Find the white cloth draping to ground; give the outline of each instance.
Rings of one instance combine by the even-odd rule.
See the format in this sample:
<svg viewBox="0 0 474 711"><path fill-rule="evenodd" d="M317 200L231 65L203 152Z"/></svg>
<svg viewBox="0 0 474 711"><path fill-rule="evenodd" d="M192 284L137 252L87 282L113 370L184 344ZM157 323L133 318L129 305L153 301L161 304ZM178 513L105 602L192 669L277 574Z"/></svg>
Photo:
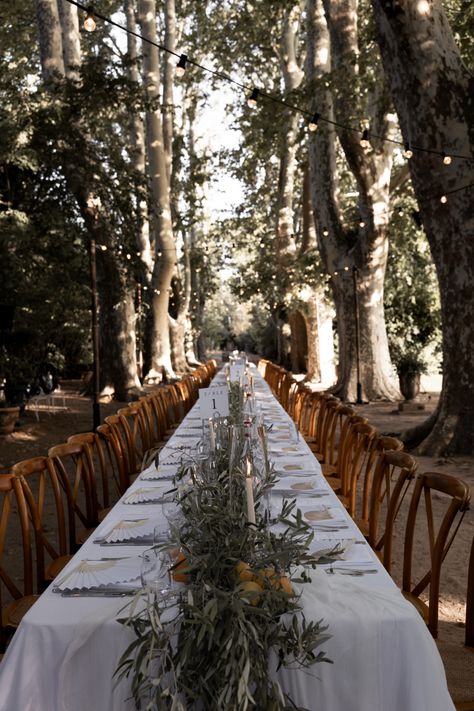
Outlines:
<svg viewBox="0 0 474 711"><path fill-rule="evenodd" d="M334 664L318 663L308 670L280 669L277 676L296 704L313 711L455 711L447 690L444 671L436 646L418 614L399 592L375 556L366 548L363 555L378 572L358 578L328 574L321 569L311 573L312 583L301 586L304 614L308 619L323 620L331 637L322 647ZM0 666L0 711L134 711L127 681L116 685L113 677L120 655L133 638L133 634L115 620L125 614L126 598L64 598L52 592L52 585L24 618ZM300 470L302 477L317 478L317 490L326 487L326 497L314 500L339 509L337 519L348 527L341 531L316 530L315 539L355 538L362 542L362 536L320 474L320 466L301 437L297 442L289 418L270 393L266 384L256 373L257 393L269 420L273 417L276 424L286 423L290 449L298 448L299 458L293 453L282 454L284 431L274 433L275 441L270 447L272 460L280 465L290 461L289 484ZM93 540L109 532L115 523L127 517L161 518L161 506L157 504L126 504L121 500L61 575L65 574L82 559L115 556L138 555L149 546L115 545L111 548L97 545ZM189 425L190 441L195 441L198 403L178 429L181 436ZM167 451L187 445L186 439L173 437L168 444ZM152 485L152 480L138 478L129 490Z"/></svg>

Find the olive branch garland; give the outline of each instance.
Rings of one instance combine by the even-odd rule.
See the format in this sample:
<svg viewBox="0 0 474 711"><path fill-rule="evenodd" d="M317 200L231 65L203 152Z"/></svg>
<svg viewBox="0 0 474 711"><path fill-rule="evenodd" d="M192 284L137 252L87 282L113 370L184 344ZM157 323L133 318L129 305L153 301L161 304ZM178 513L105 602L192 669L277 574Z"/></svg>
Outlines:
<svg viewBox="0 0 474 711"><path fill-rule="evenodd" d="M216 457L216 467L204 478L194 477L191 463L183 463L176 477L177 492L176 499L181 507L183 523L176 530L172 529L173 546L178 546L182 554L179 566L180 579L187 580L177 596L160 598L144 594L133 602L129 615L118 620L134 632L136 638L122 654L116 673L117 678L130 677L132 694L137 708L147 711L182 710L195 706L206 710L226 708L230 711L243 711L254 708L276 711L299 708L282 688L275 674L280 666L308 668L319 662L330 662L325 653L317 649L328 640L327 627L320 621L307 620L289 581L303 583L312 581L307 570L315 567L315 562L308 550L313 534L311 527L304 522L294 500L283 500L278 520L286 529L278 534L270 526L269 516L263 505L265 492L274 483L275 475L271 470L255 488L256 526L249 525L245 513L243 472L237 468L229 475L225 452ZM193 479L192 486L183 486L191 474Z"/></svg>

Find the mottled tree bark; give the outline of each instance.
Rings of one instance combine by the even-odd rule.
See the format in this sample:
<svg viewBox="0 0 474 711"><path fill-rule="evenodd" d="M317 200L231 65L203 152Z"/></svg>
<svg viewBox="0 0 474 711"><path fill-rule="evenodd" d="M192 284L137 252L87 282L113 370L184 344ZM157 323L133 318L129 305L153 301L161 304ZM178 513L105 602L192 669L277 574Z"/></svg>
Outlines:
<svg viewBox="0 0 474 711"><path fill-rule="evenodd" d="M100 380L101 390L113 393L120 399L125 399L139 387L136 364L133 300L130 291L122 277L117 258L110 245L107 217L89 184L91 178L85 176L77 165L71 163L62 166L68 187L75 198L89 234L90 239L108 246L107 251L97 254L97 285L101 307L99 312L101 365ZM78 25L72 13L63 9L61 17L66 36L62 35L57 4L56 0L37 0L37 12L43 77L50 79L55 76L62 79L65 74L64 62L72 73L71 78L78 79L81 58ZM90 140L84 128L78 123L75 129L82 134L84 144ZM100 181L100 174L95 178Z"/></svg>
<svg viewBox="0 0 474 711"><path fill-rule="evenodd" d="M80 77L81 53L79 31L78 12L76 7L67 2L59 2L59 12L62 31L63 57L66 78L79 81Z"/></svg>
<svg viewBox="0 0 474 711"><path fill-rule="evenodd" d="M149 109L146 114L146 142L148 165L153 201L153 213L151 217L155 238L155 259L152 280L152 299L151 304L153 316L151 336L150 368L147 376L148 380L175 378L171 362L171 349L169 332L168 313L170 288L176 261L176 248L173 233L168 179L160 108L161 94L159 53L156 46L144 42L142 48L144 82L148 98L159 103L154 109ZM143 36L156 43L156 13L155 0L139 0L139 22Z"/></svg>
<svg viewBox="0 0 474 711"><path fill-rule="evenodd" d="M336 134L333 124L321 121L318 129L311 138L309 153L312 197L323 268L330 274L336 310L339 341L339 375L334 391L345 400L356 400L358 395L370 400L379 398L392 399L398 396L391 365L383 311L383 286L388 248L388 214L392 144L380 142L365 151L359 144L359 136L348 131L341 131L339 138L349 166L357 182L359 193L359 210L362 226L345 224L341 216L336 160ZM357 79L357 0L338 0L334 2L307 0L307 72L317 110L323 116L344 123L349 123L351 105L343 86L334 100L326 84L328 72L343 66L346 72L353 72L348 81ZM371 115L371 128L380 135L390 136L395 126L395 120L382 96L372 103L378 109Z"/></svg>
<svg viewBox="0 0 474 711"><path fill-rule="evenodd" d="M414 3L404 0L389 3L372 0L375 16L377 33L385 71L405 141L414 146L452 154L467 156L470 160L454 159L449 167L443 164L441 155L415 150L409 166L423 224L430 246L440 285L443 334L443 388L437 412L419 428L406 433L405 439L413 444L421 441L417 452L434 456L443 453L474 454L474 362L472 356L472 345L474 341L474 240L473 187L453 193L444 205L438 198L449 191L474 183L473 147L474 143L474 78L462 62L440 0Z"/></svg>

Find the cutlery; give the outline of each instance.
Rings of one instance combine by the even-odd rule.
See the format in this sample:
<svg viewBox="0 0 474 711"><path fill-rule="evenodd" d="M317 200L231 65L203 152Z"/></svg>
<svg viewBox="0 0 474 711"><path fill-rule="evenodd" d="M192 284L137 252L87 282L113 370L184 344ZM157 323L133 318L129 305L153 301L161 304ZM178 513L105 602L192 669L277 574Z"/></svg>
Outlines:
<svg viewBox="0 0 474 711"><path fill-rule="evenodd" d="M338 573L344 575L357 576L361 576L367 574L375 574L379 572L378 569L371 568L363 569L337 567L332 566L324 571L328 574L333 574Z"/></svg>
<svg viewBox="0 0 474 711"><path fill-rule="evenodd" d="M133 596L142 589L140 588L118 588L91 588L83 590L61 590L58 588L53 588L53 592L61 594L61 597L108 597L112 598L117 597L122 597Z"/></svg>
<svg viewBox="0 0 474 711"><path fill-rule="evenodd" d="M154 539L152 535L151 536L139 538L129 539L118 541L108 541L103 538L96 539L95 538L93 542L102 546L133 546L137 546L150 545L154 543Z"/></svg>

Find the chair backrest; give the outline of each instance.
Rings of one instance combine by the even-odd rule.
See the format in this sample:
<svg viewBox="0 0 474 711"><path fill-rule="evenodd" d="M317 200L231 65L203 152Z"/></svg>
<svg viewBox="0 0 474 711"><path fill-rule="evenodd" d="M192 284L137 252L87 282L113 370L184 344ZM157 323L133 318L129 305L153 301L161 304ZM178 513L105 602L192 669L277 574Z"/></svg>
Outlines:
<svg viewBox="0 0 474 711"><path fill-rule="evenodd" d="M347 510L350 515L354 516L356 507L357 489L359 478L364 470L366 463L371 451L373 442L376 437L376 429L367 423L353 422L358 416L352 418L351 432L347 437L349 450L346 456L346 469L341 480L341 494L348 498Z"/></svg>
<svg viewBox="0 0 474 711"><path fill-rule="evenodd" d="M388 451L384 450L378 460L376 468L373 474L373 478L370 498L368 542L375 551L379 552L383 551L383 563L389 573L391 569L392 539L395 522L401 505L417 470L417 462L413 457L403 451ZM381 526L382 513L385 513L385 525Z"/></svg>
<svg viewBox="0 0 474 711"><path fill-rule="evenodd" d="M440 578L442 563L448 552L464 515L469 508L470 492L469 486L462 480L454 476L437 472L427 472L419 475L416 481L409 509L405 533L402 590L416 598L429 586L429 601L428 626L432 635L437 637ZM430 568L416 583L412 582L416 522L425 517L429 551ZM443 506L444 513L436 526L433 508L433 498L436 498L437 507ZM424 502L425 516L420 511L420 502L423 497ZM456 527L451 531L456 518L458 519ZM421 540L418 535L416 540Z"/></svg>
<svg viewBox="0 0 474 711"><path fill-rule="evenodd" d="M28 539L29 529L27 525L28 515L26 510L20 513L17 507L12 474L5 473L0 476L0 649L4 650L8 636L5 631L2 621L1 611L4 605L11 601L34 593L33 558L31 552L31 543ZM23 577L15 575L18 565L17 546L21 539L23 546ZM22 580L21 585L18 578Z"/></svg>
<svg viewBox="0 0 474 711"><path fill-rule="evenodd" d="M74 554L80 546L78 539L78 526L87 529L96 527L99 523L96 485L90 448L78 441L54 446L48 450L48 454L66 496L68 513L69 551Z"/></svg>
<svg viewBox="0 0 474 711"><path fill-rule="evenodd" d="M111 504L110 489L110 479L112 479L113 467L113 462L109 458L109 454L106 443L96 432L87 432L73 435L67 438L67 443L79 443L90 449L90 456L93 467L93 473L96 484L97 498L98 510L109 508Z"/></svg>
<svg viewBox="0 0 474 711"><path fill-rule="evenodd" d="M66 517L61 485L50 459L46 457L37 457L21 461L12 466L11 471L13 476L12 481L24 533L24 545L25 569L33 569L32 539L35 541L36 572L37 590L42 593L46 586L46 566L48 557L52 560L68 554ZM50 524L54 519L54 525Z"/></svg>
<svg viewBox="0 0 474 711"><path fill-rule="evenodd" d="M373 480L373 475L377 468L378 462L384 451L399 451L403 450L403 442L397 438L384 435L380 435L374 439L366 461L363 473L361 475L362 480L360 509L361 513L359 521L364 522L368 528L369 517L370 497Z"/></svg>
<svg viewBox="0 0 474 711"><path fill-rule="evenodd" d="M138 463L135 449L132 445L132 439L129 431L127 433L127 427L124 423L124 419L117 414L105 417L105 424L109 425L109 440L114 448L116 453L117 460L122 462L122 475L121 486L124 492L129 487L138 469Z"/></svg>
<svg viewBox="0 0 474 711"><path fill-rule="evenodd" d="M105 422L105 423L96 428L96 433L100 441L105 444L108 456L107 460L110 465L110 471L115 484L117 494L120 496L124 494L130 484L130 482L127 471L127 464L118 429L113 422L118 422L118 416L110 416L116 418L112 423Z"/></svg>

